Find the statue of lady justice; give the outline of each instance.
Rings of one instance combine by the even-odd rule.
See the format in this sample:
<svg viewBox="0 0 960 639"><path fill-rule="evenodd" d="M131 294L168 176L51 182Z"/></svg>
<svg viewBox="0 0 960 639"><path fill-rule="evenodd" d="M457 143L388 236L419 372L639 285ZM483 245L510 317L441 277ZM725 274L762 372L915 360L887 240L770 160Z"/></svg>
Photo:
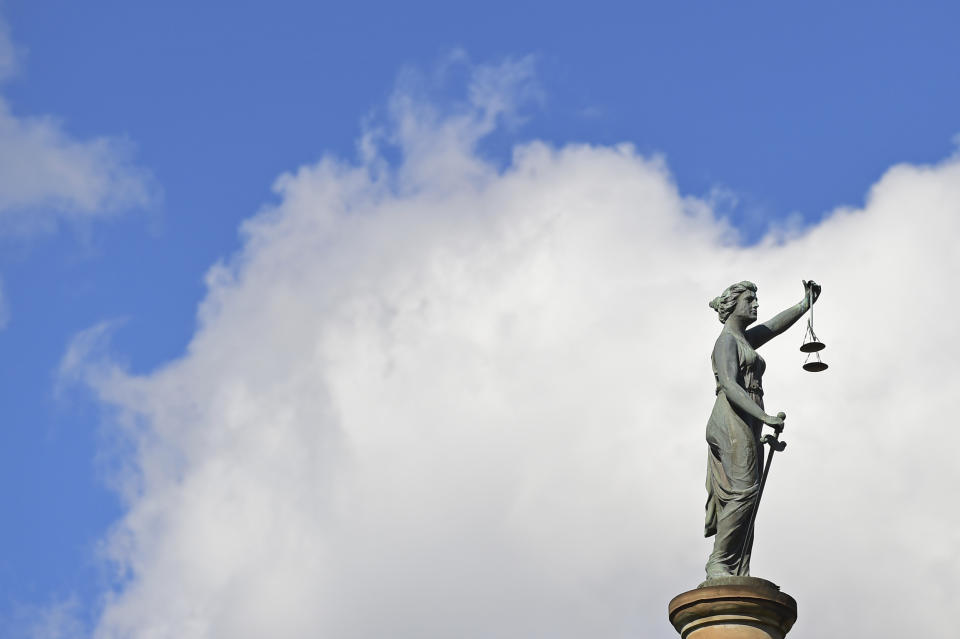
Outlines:
<svg viewBox="0 0 960 639"><path fill-rule="evenodd" d="M712 355L712 365L716 383L716 399L706 430L708 450L705 536L716 535L713 550L706 565L707 579L729 576L748 576L753 539L752 522L759 495L763 461L762 456L761 431L764 424L773 427L778 434L783 427L784 413L773 416L764 412L762 380L766 362L755 352L758 348L793 325L819 297L821 287L812 281L803 281L805 292L803 300L778 314L770 320L748 329L757 319L757 286L749 281L744 281L732 285L710 303L724 326L715 344Z"/></svg>

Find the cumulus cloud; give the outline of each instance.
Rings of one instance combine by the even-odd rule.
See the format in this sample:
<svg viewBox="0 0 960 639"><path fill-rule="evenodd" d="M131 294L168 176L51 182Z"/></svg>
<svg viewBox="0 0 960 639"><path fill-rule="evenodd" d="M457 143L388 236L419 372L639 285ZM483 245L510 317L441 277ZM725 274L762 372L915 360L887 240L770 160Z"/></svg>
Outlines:
<svg viewBox="0 0 960 639"><path fill-rule="evenodd" d="M510 638L674 637L665 615L670 597L699 583L711 541L701 539L706 451L702 435L714 396L708 354L721 327L706 303L731 282L751 278L760 286L761 315L772 314L802 298L801 279L814 277L824 285L816 322L831 369L816 376L800 370L802 325L764 348L768 410L786 410L789 447L776 461L758 523L753 573L777 581L800 602L800 621L790 636L949 637L942 615L960 587L960 536L952 506L959 477L953 458L960 436L948 421L959 378L951 277L960 267L954 245L960 231L960 161L893 168L874 185L862 207L838 209L814 228L771 236L745 247L707 201L679 193L664 161L621 146L518 144L507 167L496 168L476 151L496 109L511 109L512 92L487 86L456 107L439 108L400 88L381 139L398 141L402 160L390 165L370 139L361 163L328 157L277 180L278 202L246 221L238 254L210 269L196 333L183 356L141 376L79 354L103 337L102 328L83 335L66 368L87 377L133 446L123 484L127 512L103 546L118 575L93 635L106 638ZM481 68L475 78L497 77L497 69Z"/></svg>
<svg viewBox="0 0 960 639"><path fill-rule="evenodd" d="M152 199L149 175L131 163L130 143L120 138L100 137L84 140L77 139L65 131L61 120L51 116L25 116L15 114L7 100L0 96L0 233L33 233L53 228L59 220L81 221L111 215L128 208L145 205ZM0 82L17 70L18 55L7 26L0 17Z"/></svg>

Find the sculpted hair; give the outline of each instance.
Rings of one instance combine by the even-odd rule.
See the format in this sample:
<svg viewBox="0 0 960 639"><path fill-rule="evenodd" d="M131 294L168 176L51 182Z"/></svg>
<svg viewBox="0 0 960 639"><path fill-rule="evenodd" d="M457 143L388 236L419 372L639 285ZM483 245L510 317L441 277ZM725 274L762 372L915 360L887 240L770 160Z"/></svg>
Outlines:
<svg viewBox="0 0 960 639"><path fill-rule="evenodd" d="M740 295L748 290L753 292L757 292L757 286L753 283L749 281L741 281L726 288L721 295L709 302L709 306L718 313L720 323L724 324L735 308Z"/></svg>

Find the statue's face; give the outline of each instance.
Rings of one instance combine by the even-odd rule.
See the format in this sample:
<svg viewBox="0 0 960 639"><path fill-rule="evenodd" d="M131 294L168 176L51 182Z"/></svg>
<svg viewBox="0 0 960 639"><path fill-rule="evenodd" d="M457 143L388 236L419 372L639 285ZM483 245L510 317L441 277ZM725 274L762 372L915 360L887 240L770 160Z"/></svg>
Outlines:
<svg viewBox="0 0 960 639"><path fill-rule="evenodd" d="M737 317L742 318L747 325L757 320L758 312L758 303L757 294L753 291L748 290L741 294L738 300L736 309L734 313Z"/></svg>

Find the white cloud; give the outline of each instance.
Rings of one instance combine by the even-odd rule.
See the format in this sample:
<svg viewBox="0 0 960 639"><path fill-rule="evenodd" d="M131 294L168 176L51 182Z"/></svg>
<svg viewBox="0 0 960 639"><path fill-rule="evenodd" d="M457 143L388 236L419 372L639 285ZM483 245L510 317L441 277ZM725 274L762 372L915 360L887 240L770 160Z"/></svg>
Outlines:
<svg viewBox="0 0 960 639"><path fill-rule="evenodd" d="M50 116L24 116L15 114L7 101L0 95L0 233L32 233L52 229L59 220L79 221L108 216L128 208L146 205L151 199L150 181L146 172L135 167L130 160L129 143L122 139L103 137L86 140L78 140L66 132L58 119ZM17 52L10 37L7 25L0 18L0 82L17 69Z"/></svg>
<svg viewBox="0 0 960 639"><path fill-rule="evenodd" d="M7 103L0 99L0 231L45 229L56 219L81 220L111 215L127 207L147 205L150 198L146 175L129 164L127 144L121 140L106 138L78 141L63 131L59 121L49 117L18 117L13 115Z"/></svg>
<svg viewBox="0 0 960 639"><path fill-rule="evenodd" d="M642 157L630 147L520 145L507 169L499 172L476 155L476 141L490 130L488 110L476 103L437 117L435 108L400 94L388 127L406 155L398 168L388 170L369 144L364 166L329 158L278 179L279 203L246 222L240 253L210 270L197 333L183 357L148 375L133 376L94 362L92 384L135 444L134 471L123 477L129 509L104 547L125 580L107 600L96 638L493 638L674 637L665 617L667 600L700 581L710 542L702 539L705 424L714 398L708 354L720 327L706 303L731 282L750 277L760 285L761 315L800 300L802 278L814 277L825 286L816 319L830 371L814 376L800 370L802 326L766 347L768 410L788 412L787 451L777 458L759 520L753 572L781 583L801 604L794 636L950 637L943 617L960 587L960 534L952 506L960 476L953 459L960 437L949 421L960 376L952 277L960 270L954 245L960 231L960 161L892 168L873 188L863 210L839 210L814 228L745 248L731 243L731 232L704 201L679 195L662 159Z"/></svg>

